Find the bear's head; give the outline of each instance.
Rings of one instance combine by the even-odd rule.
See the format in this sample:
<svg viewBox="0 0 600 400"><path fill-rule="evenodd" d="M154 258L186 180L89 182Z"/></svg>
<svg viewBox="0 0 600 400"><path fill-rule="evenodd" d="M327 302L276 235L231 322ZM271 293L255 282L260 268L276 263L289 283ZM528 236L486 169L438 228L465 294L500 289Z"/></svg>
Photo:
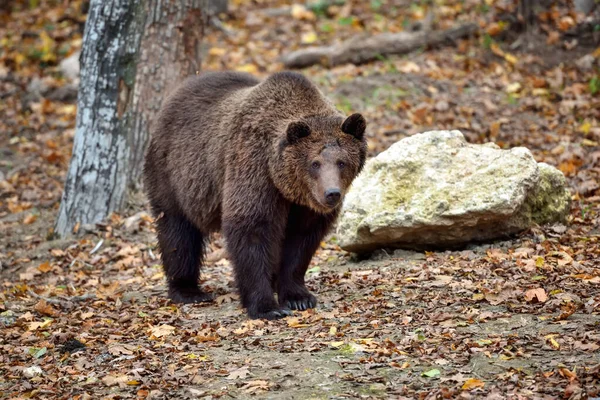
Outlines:
<svg viewBox="0 0 600 400"><path fill-rule="evenodd" d="M325 214L331 213L340 207L344 197L352 182L364 166L367 148L365 136L366 122L362 114L353 114L345 119L337 115L321 116L311 116L289 123L278 145L278 158L272 165L271 171L275 185L288 200L310 208L318 213Z"/></svg>

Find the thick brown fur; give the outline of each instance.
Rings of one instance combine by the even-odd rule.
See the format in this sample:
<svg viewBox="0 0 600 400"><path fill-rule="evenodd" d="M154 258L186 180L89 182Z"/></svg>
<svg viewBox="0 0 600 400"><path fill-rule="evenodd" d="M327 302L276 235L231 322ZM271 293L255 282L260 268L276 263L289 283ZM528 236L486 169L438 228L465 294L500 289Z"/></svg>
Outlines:
<svg viewBox="0 0 600 400"><path fill-rule="evenodd" d="M171 299L176 302L190 303L211 300L198 286L199 269L203 259L205 239L210 232L222 230L234 269L242 303L251 318L279 318L290 314L289 309L305 309L315 307L316 299L304 286L304 276L314 252L336 219L343 196L363 165L366 157L365 120L357 113L345 119L310 81L300 74L289 72L278 73L261 82L247 74L228 72L203 74L186 80L166 101L158 116L148 150L144 169L145 185L156 220L158 239ZM275 299L273 290L277 291L279 304Z"/></svg>

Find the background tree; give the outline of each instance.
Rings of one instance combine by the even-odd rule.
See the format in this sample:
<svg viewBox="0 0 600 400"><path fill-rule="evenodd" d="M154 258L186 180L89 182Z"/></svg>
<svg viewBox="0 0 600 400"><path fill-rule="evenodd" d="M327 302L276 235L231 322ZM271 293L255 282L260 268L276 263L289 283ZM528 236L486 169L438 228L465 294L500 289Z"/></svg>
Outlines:
<svg viewBox="0 0 600 400"><path fill-rule="evenodd" d="M55 228L57 235L68 235L77 225L97 222L124 205L128 188L139 186L143 157L148 138L150 124L169 90L185 77L200 70L200 46L209 14L225 10L227 0L152 0L140 1L118 0L91 0L83 40L83 46L80 60L81 70L76 129L72 156Z"/></svg>

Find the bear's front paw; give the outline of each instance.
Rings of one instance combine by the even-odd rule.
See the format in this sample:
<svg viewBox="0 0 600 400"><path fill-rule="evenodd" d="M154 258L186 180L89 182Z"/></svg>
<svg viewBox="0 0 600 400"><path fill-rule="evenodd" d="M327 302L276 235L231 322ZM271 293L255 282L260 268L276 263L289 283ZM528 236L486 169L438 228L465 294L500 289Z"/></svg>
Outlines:
<svg viewBox="0 0 600 400"><path fill-rule="evenodd" d="M198 288L170 288L169 293L169 297L173 303L178 303L189 304L198 303L209 302L213 301L213 295L209 293L204 292Z"/></svg>
<svg viewBox="0 0 600 400"><path fill-rule="evenodd" d="M281 306L294 310L298 310L303 311L308 309L315 308L317 304L317 300L315 296L308 291L305 287L299 287L292 291L288 290L280 293L279 298L279 302Z"/></svg>
<svg viewBox="0 0 600 400"><path fill-rule="evenodd" d="M265 312L256 312L252 313L248 312L249 317L252 319L261 319L274 320L284 318L292 315L292 311L285 308L280 308L282 309L277 309Z"/></svg>
<svg viewBox="0 0 600 400"><path fill-rule="evenodd" d="M292 311L286 308L278 306L274 300L268 304L256 304L250 305L247 309L248 316L252 319L261 319L274 320L284 318L292 315Z"/></svg>

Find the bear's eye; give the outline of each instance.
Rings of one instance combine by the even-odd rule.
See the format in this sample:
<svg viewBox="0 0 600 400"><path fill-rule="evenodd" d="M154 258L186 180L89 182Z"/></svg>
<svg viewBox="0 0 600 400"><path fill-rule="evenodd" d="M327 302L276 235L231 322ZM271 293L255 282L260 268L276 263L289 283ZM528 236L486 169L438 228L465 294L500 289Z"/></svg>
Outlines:
<svg viewBox="0 0 600 400"><path fill-rule="evenodd" d="M338 168L341 169L345 168L346 164L342 161L338 161L337 164Z"/></svg>
<svg viewBox="0 0 600 400"><path fill-rule="evenodd" d="M311 168L314 170L318 170L320 168L321 164L319 162L315 161L311 164Z"/></svg>

